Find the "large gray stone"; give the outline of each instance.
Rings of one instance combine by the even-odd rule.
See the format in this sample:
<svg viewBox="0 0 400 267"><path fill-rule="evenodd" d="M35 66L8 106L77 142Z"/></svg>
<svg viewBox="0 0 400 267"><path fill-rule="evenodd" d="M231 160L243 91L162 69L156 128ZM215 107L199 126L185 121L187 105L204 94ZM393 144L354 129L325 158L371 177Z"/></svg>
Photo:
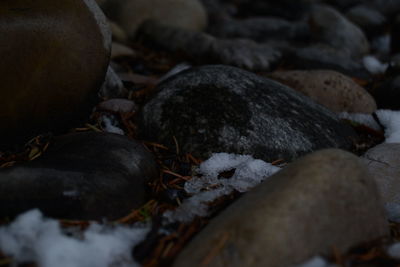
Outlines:
<svg viewBox="0 0 400 267"><path fill-rule="evenodd" d="M370 177L357 157L347 152L332 149L313 153L293 163L267 180L235 202L210 222L189 244L177 258L173 266L177 267L190 266L256 266L283 267L301 263L317 254L329 255L334 247L340 252L344 252L353 245L387 235L389 230L379 195L374 180Z"/></svg>
<svg viewBox="0 0 400 267"><path fill-rule="evenodd" d="M139 143L119 135L90 132L66 135L56 138L42 156L33 161L18 164L13 167L0 169L0 217L14 216L29 209L38 208L47 216L72 219L116 219L145 203L146 199L146 183L158 177L158 167L152 155Z"/></svg>
<svg viewBox="0 0 400 267"><path fill-rule="evenodd" d="M351 143L349 138L355 137L353 130L348 126L341 123L335 114L292 89L273 81L237 68L219 65L209 65L188 70L175 75L158 86L159 93L148 103L143 107L139 129L142 138L174 146L173 137L175 137L181 149L206 159L213 152L229 152L241 154L249 154L267 161L279 159L291 160L303 154L322 148L334 147L349 148Z"/></svg>
<svg viewBox="0 0 400 267"><path fill-rule="evenodd" d="M96 98L96 94L104 79L109 61L111 46L111 36L106 19L94 0L61 0L55 1L39 0L35 1L15 0L0 1L0 54L1 61L0 68L1 83L0 96L0 148L18 142L24 143L37 134L49 131L63 131L80 123L88 118Z"/></svg>

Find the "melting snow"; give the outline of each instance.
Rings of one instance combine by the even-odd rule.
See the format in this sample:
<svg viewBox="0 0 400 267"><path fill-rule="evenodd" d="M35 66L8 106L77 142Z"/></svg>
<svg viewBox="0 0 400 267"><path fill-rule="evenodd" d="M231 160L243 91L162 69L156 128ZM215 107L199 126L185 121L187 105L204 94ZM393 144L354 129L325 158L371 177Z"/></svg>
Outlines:
<svg viewBox="0 0 400 267"><path fill-rule="evenodd" d="M379 125L375 120L371 114L357 113L351 113L343 112L338 114L340 118L345 119L359 123L367 126L378 131L381 130Z"/></svg>
<svg viewBox="0 0 400 267"><path fill-rule="evenodd" d="M220 197L231 193L235 190L242 192L247 191L258 184L266 178L277 172L280 168L247 155L239 155L224 153L217 153L201 164L198 171L201 176L194 177L185 184L185 191L193 196L186 199L180 207L173 211L166 212L164 216L169 222L178 221L187 222L192 220L195 216L203 216L207 215L207 204ZM219 173L235 170L232 178L219 178Z"/></svg>
<svg viewBox="0 0 400 267"><path fill-rule="evenodd" d="M101 117L101 119L104 125L103 130L109 133L113 133L123 135L125 135L125 132L121 129L119 127L115 126L114 121L109 117L105 115Z"/></svg>
<svg viewBox="0 0 400 267"><path fill-rule="evenodd" d="M129 228L120 226L112 228L103 226L96 224L91 225L83 234L82 239L72 237L65 234L60 227L58 221L51 219L44 218L38 210L33 210L20 215L10 226L0 227L0 250L6 254L12 256L17 263L28 262L35 262L41 267L93 267L91 266L102 267L115 266L124 267L139 266L133 261L131 251L132 247L142 240L150 229L146 227Z"/></svg>
<svg viewBox="0 0 400 267"><path fill-rule="evenodd" d="M385 142L388 143L400 143L400 111L386 110L377 110L376 113L381 123L385 128Z"/></svg>
<svg viewBox="0 0 400 267"><path fill-rule="evenodd" d="M376 57L370 55L363 57L363 63L366 69L372 74L380 74L385 73L389 65L390 64L385 63L381 63Z"/></svg>

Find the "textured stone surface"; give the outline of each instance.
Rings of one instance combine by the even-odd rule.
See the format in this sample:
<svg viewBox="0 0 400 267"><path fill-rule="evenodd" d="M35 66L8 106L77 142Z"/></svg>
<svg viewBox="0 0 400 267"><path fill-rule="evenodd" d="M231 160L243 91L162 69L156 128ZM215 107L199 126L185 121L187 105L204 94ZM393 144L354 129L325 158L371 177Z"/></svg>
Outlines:
<svg viewBox="0 0 400 267"><path fill-rule="evenodd" d="M91 110L90 101L96 98L97 91L104 79L108 63L111 46L111 35L107 27L105 18L101 11L93 0L63 0L50 2L43 0L32 1L16 0L0 1L0 55L1 59L0 72L2 79L0 93L0 122L1 126L0 141L0 147L17 142L25 142L34 135L48 131L67 129L82 119L86 119Z"/></svg>
<svg viewBox="0 0 400 267"><path fill-rule="evenodd" d="M139 26L145 21L149 19L157 21L166 25L181 28L197 31L201 31L204 30L207 24L207 15L203 6L198 0L111 0L113 1L108 1L103 5L103 9L110 18L119 24L122 29L131 37L134 37Z"/></svg>
<svg viewBox="0 0 400 267"><path fill-rule="evenodd" d="M162 83L158 87L159 93L143 108L139 128L142 138L166 144L174 145L173 138L175 136L181 149L205 158L209 156L211 152L229 152L243 154L250 154L268 161L281 158L291 160L303 154L320 148L335 147L349 148L350 142L349 137L354 137L354 133L350 127L339 122L335 114L290 88L276 82L237 68L219 65L211 65L192 69L180 73Z"/></svg>
<svg viewBox="0 0 400 267"><path fill-rule="evenodd" d="M389 209L389 214L398 220L400 219L400 143L383 143L367 151L363 156L363 161L366 165L367 169L375 180L377 184L383 199Z"/></svg>
<svg viewBox="0 0 400 267"><path fill-rule="evenodd" d="M18 164L13 167L0 169L0 203L1 217L13 216L33 208L38 208L47 216L72 219L115 219L127 214L131 210L140 206L146 201L145 186L147 182L158 177L158 167L151 154L139 143L119 135L91 132L66 135L56 138L45 153L34 161Z"/></svg>
<svg viewBox="0 0 400 267"><path fill-rule="evenodd" d="M356 83L350 78L338 72L325 70L315 70L313 71L283 71L271 73L268 77L278 81L298 91L311 98L315 101L336 112L370 113L374 112L376 109L376 103L372 96L363 88Z"/></svg>
<svg viewBox="0 0 400 267"><path fill-rule="evenodd" d="M356 156L340 150L325 150L307 156L291 164L283 170L277 173L235 202L210 222L189 244L178 257L172 266L258 266L283 267L301 263L318 254L330 254L334 246L340 253L361 242L387 235L389 229L374 180L369 176Z"/></svg>
<svg viewBox="0 0 400 267"><path fill-rule="evenodd" d="M347 19L338 11L331 7L323 5L318 5L313 8L310 16L310 20L313 36L316 40L327 44L337 49L345 50L352 56L359 57L369 52L369 44L367 39L361 29Z"/></svg>

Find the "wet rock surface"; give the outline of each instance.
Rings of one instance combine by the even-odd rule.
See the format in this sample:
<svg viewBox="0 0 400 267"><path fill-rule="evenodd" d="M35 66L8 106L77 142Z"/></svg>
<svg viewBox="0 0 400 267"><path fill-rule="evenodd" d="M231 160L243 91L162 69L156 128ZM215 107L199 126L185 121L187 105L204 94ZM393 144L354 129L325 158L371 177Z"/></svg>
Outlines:
<svg viewBox="0 0 400 267"><path fill-rule="evenodd" d="M90 132L70 134L58 137L51 143L47 151L39 158L33 161L0 170L0 203L1 217L11 217L33 208L39 208L45 215L60 218L94 220L100 220L104 218L112 220L125 215L131 210L144 204L147 198L146 191L146 183L158 177L158 167L152 155L139 143L122 136L111 134Z"/></svg>
<svg viewBox="0 0 400 267"><path fill-rule="evenodd" d="M300 263L315 255L330 253L333 245L339 251L343 251L360 242L387 235L387 224L380 198L374 180L370 177L357 157L346 152L338 150L326 150L311 154L291 164L283 170L270 177L255 189L249 192L214 219L209 224L185 249L177 258L172 266L201 266L206 261L209 266L292 266Z"/></svg>
<svg viewBox="0 0 400 267"><path fill-rule="evenodd" d="M142 122L140 126L143 138L171 145L174 136L183 150L202 157L207 157L212 152L228 152L242 154L251 154L268 161L279 159L291 160L301 155L317 149L332 147L349 148L351 138L355 136L351 128L341 123L335 115L326 109L296 92L292 89L270 80L236 68L216 65L199 67L183 72L159 85L159 93L144 108L142 112Z"/></svg>

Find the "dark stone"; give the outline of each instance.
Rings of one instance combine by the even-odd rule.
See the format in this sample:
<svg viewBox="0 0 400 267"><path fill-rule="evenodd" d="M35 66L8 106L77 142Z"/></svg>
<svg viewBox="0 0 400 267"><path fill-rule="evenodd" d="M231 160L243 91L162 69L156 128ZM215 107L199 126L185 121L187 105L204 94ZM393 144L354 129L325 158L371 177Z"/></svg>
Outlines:
<svg viewBox="0 0 400 267"><path fill-rule="evenodd" d="M169 145L173 145L173 136L177 139L179 145L183 150L204 158L208 157L212 152L227 152L243 154L249 154L268 161L279 159L291 160L301 155L321 148L334 147L349 148L350 144L349 138L355 135L351 128L340 123L336 115L308 98L281 84L237 68L219 65L212 65L191 69L173 77L158 86L159 94L152 100L146 104L142 112L140 130L143 138Z"/></svg>
<svg viewBox="0 0 400 267"><path fill-rule="evenodd" d="M371 77L369 73L360 62L350 58L348 54L340 50L335 49L321 44L317 44L306 47L297 49L287 54L285 61L294 69L309 70L313 70L317 69L322 70L334 70L342 73L351 77L355 77L363 79L367 79Z"/></svg>
<svg viewBox="0 0 400 267"><path fill-rule="evenodd" d="M378 109L385 109L400 110L400 104L399 100L400 96L400 76L397 76L397 77L385 80L382 84L372 91L372 95L373 95L377 103Z"/></svg>
<svg viewBox="0 0 400 267"><path fill-rule="evenodd" d="M131 210L140 206L145 203L146 199L145 187L147 182L158 177L158 167L151 154L139 143L120 135L90 132L66 135L56 138L42 156L35 160L0 170L0 217L12 217L29 209L38 208L47 216L68 219L80 219L89 220L106 218L112 220L127 214Z"/></svg>

